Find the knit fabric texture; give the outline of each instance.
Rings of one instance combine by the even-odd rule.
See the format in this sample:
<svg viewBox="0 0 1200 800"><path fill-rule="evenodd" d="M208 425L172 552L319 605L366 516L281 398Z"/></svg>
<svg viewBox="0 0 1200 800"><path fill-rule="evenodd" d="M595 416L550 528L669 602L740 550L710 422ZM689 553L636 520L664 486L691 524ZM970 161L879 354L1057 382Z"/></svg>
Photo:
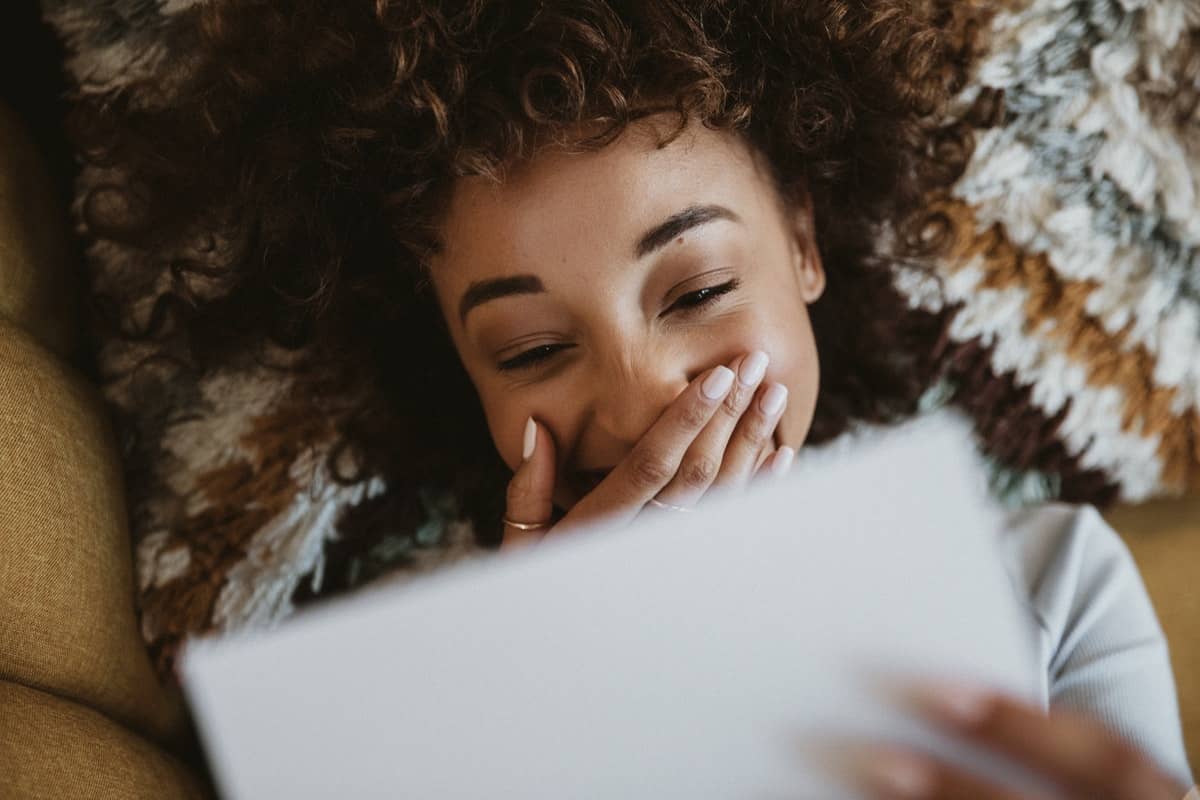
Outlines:
<svg viewBox="0 0 1200 800"><path fill-rule="evenodd" d="M967 410L994 465L994 489L1014 503L1057 497L1097 503L1150 498L1200 486L1200 26L1200 4L1190 0L1007 0L998 2L982 55L954 110L992 106L995 112L979 120L973 157L951 196L931 201L956 241L931 270L898 269L895 281L918 313L954 312L948 337L928 343L945 362L945 379L928 393L927 407L955 404ZM390 490L378 477L349 487L333 481L325 465L335 434L290 391L287 376L252 363L232 363L190 382L147 360L149 344L112 339L95 342L102 372L118 377L103 388L124 443L142 633L164 678L172 679L175 653L189 634L272 626L294 614L301 599L320 598L327 553L345 512ZM198 0L43 0L44 15L68 43L70 71L78 94L114 94L180 56L187 38L171 22ZM351 562L363 582L382 573L399 580L481 553L443 488L431 485L420 497L424 518L397 521L394 534L374 543ZM145 320L175 276L108 240L87 242L92 288L123 299L131 319ZM79 198L111 176L89 166L78 183Z"/></svg>

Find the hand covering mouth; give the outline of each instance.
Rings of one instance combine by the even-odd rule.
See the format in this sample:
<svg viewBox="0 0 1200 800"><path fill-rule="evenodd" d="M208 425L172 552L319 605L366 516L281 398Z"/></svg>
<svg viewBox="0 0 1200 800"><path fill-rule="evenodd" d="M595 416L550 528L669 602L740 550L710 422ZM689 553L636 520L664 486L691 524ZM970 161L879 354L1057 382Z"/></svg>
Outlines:
<svg viewBox="0 0 1200 800"><path fill-rule="evenodd" d="M613 469L612 467L601 467L594 469L573 469L566 474L566 482L580 498L589 493L604 480ZM779 438L779 430L777 427L770 437L770 442L773 446L771 450L779 450L782 444Z"/></svg>

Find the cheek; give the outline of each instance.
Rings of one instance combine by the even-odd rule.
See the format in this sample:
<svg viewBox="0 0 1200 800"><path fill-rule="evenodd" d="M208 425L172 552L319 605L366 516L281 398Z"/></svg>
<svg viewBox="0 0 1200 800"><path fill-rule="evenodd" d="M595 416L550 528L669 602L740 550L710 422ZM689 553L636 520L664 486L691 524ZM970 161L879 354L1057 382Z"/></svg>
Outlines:
<svg viewBox="0 0 1200 800"><path fill-rule="evenodd" d="M811 425L819 388L819 358L812 329L806 308L802 306L797 310L792 310L786 315L775 319L778 324L768 326L769 333L764 339L764 348L772 357L766 380L783 383L789 390L788 404L778 428L780 443L797 448L803 444Z"/></svg>
<svg viewBox="0 0 1200 800"><path fill-rule="evenodd" d="M484 388L479 391L491 438L500 457L513 472L521 465L525 426L530 416L535 418L544 431L548 432L552 441L559 441L556 432L570 431L572 422L577 415L573 410L579 405L569 394L559 390L543 390L535 385L516 390L509 387ZM556 460L562 453L555 452Z"/></svg>
<svg viewBox="0 0 1200 800"><path fill-rule="evenodd" d="M509 468L515 470L521 462L524 428L527 420L531 413L527 403L515 400L509 393L501 391L490 391L485 388L480 391L481 399L491 437L498 453Z"/></svg>

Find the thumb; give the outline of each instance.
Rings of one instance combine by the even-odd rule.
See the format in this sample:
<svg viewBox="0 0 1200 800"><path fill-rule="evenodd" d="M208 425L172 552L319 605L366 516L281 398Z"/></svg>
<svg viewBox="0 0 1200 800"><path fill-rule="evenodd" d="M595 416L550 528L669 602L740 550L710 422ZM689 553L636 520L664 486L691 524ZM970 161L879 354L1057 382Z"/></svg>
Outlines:
<svg viewBox="0 0 1200 800"><path fill-rule="evenodd" d="M555 463L554 444L548 432L531 417L527 420L523 435L522 462L515 472L508 486L502 548L533 543L541 539L550 528L553 510L553 496L555 476ZM525 526L537 526L531 529L523 529Z"/></svg>

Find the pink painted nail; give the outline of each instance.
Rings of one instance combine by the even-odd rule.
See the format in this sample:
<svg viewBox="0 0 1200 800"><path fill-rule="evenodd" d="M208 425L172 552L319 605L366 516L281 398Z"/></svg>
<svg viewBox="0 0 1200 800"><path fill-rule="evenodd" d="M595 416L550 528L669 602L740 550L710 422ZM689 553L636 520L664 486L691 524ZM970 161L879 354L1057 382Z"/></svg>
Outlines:
<svg viewBox="0 0 1200 800"><path fill-rule="evenodd" d="M764 377L769 361L768 355L759 349L745 357L739 368L738 375L739 382L744 386L755 386Z"/></svg>
<svg viewBox="0 0 1200 800"><path fill-rule="evenodd" d="M725 366L718 366L704 381L701 388L704 395L711 400L720 400L727 394L732 385L734 378L734 372Z"/></svg>
<svg viewBox="0 0 1200 800"><path fill-rule="evenodd" d="M988 714L991 700L988 694L981 690L959 684L937 684L922 686L919 691L919 701L933 714L949 722L964 725L973 725L984 719Z"/></svg>
<svg viewBox="0 0 1200 800"><path fill-rule="evenodd" d="M522 457L524 461L528 461L533 454L536 446L537 427L535 422L531 415L527 421L524 432Z"/></svg>
<svg viewBox="0 0 1200 800"><path fill-rule="evenodd" d="M761 399L761 408L764 414L768 416L774 416L780 412L786 402L788 394L788 389L782 384L776 383L771 385Z"/></svg>
<svg viewBox="0 0 1200 800"><path fill-rule="evenodd" d="M776 454L770 470L774 476L783 476L787 474L793 463L795 455L795 450L788 446L783 446Z"/></svg>
<svg viewBox="0 0 1200 800"><path fill-rule="evenodd" d="M870 783L894 796L909 798L921 798L929 795L934 786L932 771L928 764L916 757L892 752L877 752L862 767L865 776Z"/></svg>

